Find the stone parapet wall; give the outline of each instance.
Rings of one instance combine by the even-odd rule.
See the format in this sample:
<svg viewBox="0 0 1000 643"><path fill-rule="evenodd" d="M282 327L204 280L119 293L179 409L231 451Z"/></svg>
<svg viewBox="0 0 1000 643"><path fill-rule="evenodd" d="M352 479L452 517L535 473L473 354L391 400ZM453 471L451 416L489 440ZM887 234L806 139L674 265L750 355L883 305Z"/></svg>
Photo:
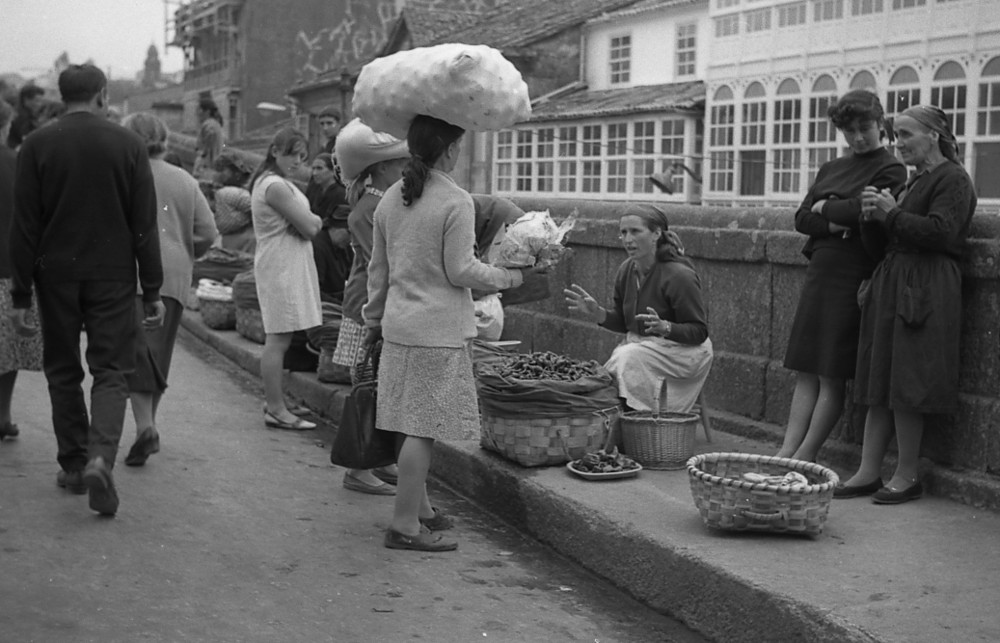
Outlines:
<svg viewBox="0 0 1000 643"><path fill-rule="evenodd" d="M742 209L658 204L667 211L672 227L681 237L700 274L709 314L710 335L717 355L705 391L713 409L746 419L751 426L770 425L771 432L778 436L786 420L795 375L781 365L807 262L800 252L805 238L794 230L792 209ZM962 410L955 416L933 417L928 424L924 453L937 463L985 473L1000 473L1000 340L997 333L1000 306L1000 219L980 212L975 219L969 251L964 261L961 388ZM545 301L507 308L504 339L521 339L528 350L551 350L586 359L604 360L622 337L571 316L559 291L573 282L584 287L601 302L611 302L615 269L626 258L618 239L617 222L623 203L524 198L515 200L524 210L549 210L558 221L576 210L582 218L569 238L574 252L552 275L553 296ZM863 432L863 410L851 405L831 439L832 448L856 449Z"/></svg>

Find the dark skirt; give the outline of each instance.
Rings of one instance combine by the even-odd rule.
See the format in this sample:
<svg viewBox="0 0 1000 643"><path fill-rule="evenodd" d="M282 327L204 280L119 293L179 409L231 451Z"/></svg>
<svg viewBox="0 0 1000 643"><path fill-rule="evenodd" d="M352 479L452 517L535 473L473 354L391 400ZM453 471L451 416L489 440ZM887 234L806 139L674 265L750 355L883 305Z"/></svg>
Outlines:
<svg viewBox="0 0 1000 643"><path fill-rule="evenodd" d="M819 248L814 253L807 268L805 283L800 295L785 356L784 366L795 371L844 380L853 378L856 364L861 312L858 305L857 294L860 284L870 273L870 267L857 261L856 257L833 248Z"/></svg>
<svg viewBox="0 0 1000 643"><path fill-rule="evenodd" d="M855 387L855 400L861 404L922 413L954 413L958 407L961 313L961 275L958 261L946 255L926 253L890 253L874 272L870 295L863 308Z"/></svg>
<svg viewBox="0 0 1000 643"><path fill-rule="evenodd" d="M163 325L155 329L143 329L142 324L144 313L141 297L136 297L136 320L137 328L135 344L135 371L126 376L129 392L162 393L167 387L167 379L171 364L173 350L184 306L178 301L166 296L162 300L166 309Z"/></svg>

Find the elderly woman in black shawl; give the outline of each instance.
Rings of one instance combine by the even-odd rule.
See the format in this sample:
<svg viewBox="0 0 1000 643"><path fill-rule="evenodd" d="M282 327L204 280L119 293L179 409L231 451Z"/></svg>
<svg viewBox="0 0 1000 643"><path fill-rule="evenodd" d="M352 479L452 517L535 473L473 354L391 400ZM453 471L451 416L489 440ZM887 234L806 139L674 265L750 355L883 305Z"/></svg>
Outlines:
<svg viewBox="0 0 1000 643"><path fill-rule="evenodd" d="M953 414L958 407L960 317L962 308L960 261L977 201L972 181L958 160L956 143L944 112L937 107L918 105L905 110L893 122L897 149L904 163L916 168L898 202L889 191L867 186L862 197L862 237L878 240L888 238L885 257L873 274L870 288L862 302L862 322L855 385L856 402L868 405L861 465L857 472L834 492L837 498L871 495L875 504L897 504L921 497L923 489L917 475L925 414ZM881 465L895 426L899 455L895 472L887 484L882 482Z"/></svg>
<svg viewBox="0 0 1000 643"><path fill-rule="evenodd" d="M564 292L568 307L607 329L626 334L626 340L616 348L605 365L616 379L620 396L629 409L639 411L689 412L695 404L709 372L713 357L712 343L708 335L707 317L702 297L700 280L677 235L669 230L665 213L654 205L628 205L620 219L620 238L628 256L617 271L612 307L604 308L580 286L575 284ZM661 392L664 382L666 394L664 399Z"/></svg>

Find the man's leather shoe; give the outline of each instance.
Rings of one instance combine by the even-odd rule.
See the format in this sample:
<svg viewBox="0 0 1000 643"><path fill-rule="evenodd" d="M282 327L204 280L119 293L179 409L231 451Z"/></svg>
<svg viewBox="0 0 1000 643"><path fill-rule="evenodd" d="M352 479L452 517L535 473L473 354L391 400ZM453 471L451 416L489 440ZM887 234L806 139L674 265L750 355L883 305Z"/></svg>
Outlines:
<svg viewBox="0 0 1000 643"><path fill-rule="evenodd" d="M57 485L76 495L82 495L87 493L87 488L82 479L82 473L80 470L68 471L60 470L57 475Z"/></svg>
<svg viewBox="0 0 1000 643"><path fill-rule="evenodd" d="M880 477L871 483L863 485L839 485L834 489L833 498L842 499L872 495L881 489L884 483Z"/></svg>
<svg viewBox="0 0 1000 643"><path fill-rule="evenodd" d="M883 487L872 495L872 502L875 504L901 504L922 497L923 491L921 483L918 481L906 489L895 491L887 487Z"/></svg>
<svg viewBox="0 0 1000 643"><path fill-rule="evenodd" d="M112 516L117 512L119 501L113 480L112 474L102 457L98 456L88 462L83 472L82 478L89 491L89 507L101 515Z"/></svg>

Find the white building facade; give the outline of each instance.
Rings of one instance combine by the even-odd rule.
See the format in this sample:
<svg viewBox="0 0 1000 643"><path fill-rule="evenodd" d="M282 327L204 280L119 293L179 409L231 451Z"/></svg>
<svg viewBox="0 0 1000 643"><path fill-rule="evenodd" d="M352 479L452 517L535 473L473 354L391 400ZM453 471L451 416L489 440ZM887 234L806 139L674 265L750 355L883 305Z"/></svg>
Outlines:
<svg viewBox="0 0 1000 643"><path fill-rule="evenodd" d="M826 116L826 108L841 94L856 88L870 88L879 95L890 117L913 104L934 104L947 112L960 145L962 159L975 181L982 204L1000 203L1000 0L711 0L712 42L706 73L706 134L703 199L706 204L733 205L798 203L821 164L847 150Z"/></svg>
<svg viewBox="0 0 1000 643"><path fill-rule="evenodd" d="M500 194L624 200L660 200L691 203L699 200L701 160L703 156L704 75L708 65L707 46L712 27L708 12L708 0L647 0L588 22L583 30L581 83L535 101L532 120L496 134L494 150L493 191ZM666 190L658 187L648 177L663 173Z"/></svg>

